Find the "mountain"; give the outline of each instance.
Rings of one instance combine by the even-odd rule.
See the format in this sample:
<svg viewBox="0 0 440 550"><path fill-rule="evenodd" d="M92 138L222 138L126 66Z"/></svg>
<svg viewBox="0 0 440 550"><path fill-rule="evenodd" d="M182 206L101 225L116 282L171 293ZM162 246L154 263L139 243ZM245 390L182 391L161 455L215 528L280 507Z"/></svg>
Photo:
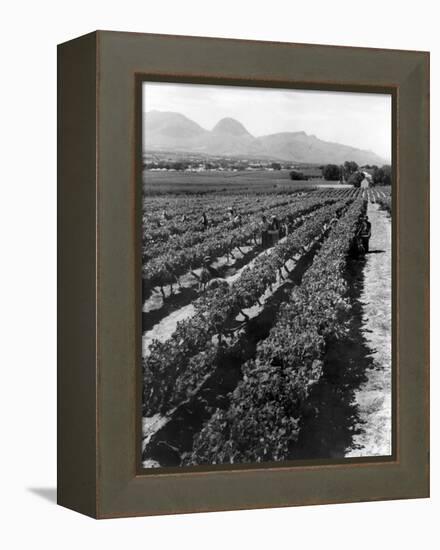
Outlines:
<svg viewBox="0 0 440 550"><path fill-rule="evenodd" d="M196 147L198 142L206 137L209 133L199 125L185 116L179 113L158 111L149 111L148 113L144 113L143 124L144 149L148 148L157 149L181 149L181 147Z"/></svg>
<svg viewBox="0 0 440 550"><path fill-rule="evenodd" d="M282 160L293 160L297 162L327 164L327 163L342 164L347 160L354 161L361 165L368 164L384 165L387 161L371 151L362 150L349 146L337 143L324 141L319 139L313 135L308 135L304 132L284 132L265 136L258 138L267 155L276 157Z"/></svg>
<svg viewBox="0 0 440 550"><path fill-rule="evenodd" d="M265 156L265 153L257 139L249 133L245 127L238 121L232 118L222 118L215 126L212 131L208 134L198 150L198 151L216 155L233 156L241 155L248 156Z"/></svg>
<svg viewBox="0 0 440 550"><path fill-rule="evenodd" d="M238 121L232 118L227 117L220 120L215 126L211 132L218 135L239 136L248 136L252 137L245 127Z"/></svg>
<svg viewBox="0 0 440 550"><path fill-rule="evenodd" d="M347 160L355 161L359 164L386 164L387 161L371 151L362 150L342 144L325 141L301 131L297 132L284 132L258 137L252 136L242 123L232 118L227 117L220 120L211 131L205 129L190 119L180 113L156 111L151 111L144 114L143 136L144 142L144 150L172 150L191 153L197 153L224 156L244 156L277 160L310 163L330 163L341 164Z"/></svg>

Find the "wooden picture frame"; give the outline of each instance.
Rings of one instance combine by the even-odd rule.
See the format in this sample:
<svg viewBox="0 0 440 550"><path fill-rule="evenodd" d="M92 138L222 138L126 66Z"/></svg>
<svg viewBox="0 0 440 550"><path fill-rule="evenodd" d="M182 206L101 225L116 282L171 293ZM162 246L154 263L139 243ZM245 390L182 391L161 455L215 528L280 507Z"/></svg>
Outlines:
<svg viewBox="0 0 440 550"><path fill-rule="evenodd" d="M96 518L103 518L409 498L429 497L429 53L421 52L97 31L58 46L58 415L58 504ZM152 471L141 471L139 446L140 370L140 223L139 86L143 80L273 87L392 93L393 101L393 263L393 361L394 375L393 456L385 460L371 459L252 465Z"/></svg>

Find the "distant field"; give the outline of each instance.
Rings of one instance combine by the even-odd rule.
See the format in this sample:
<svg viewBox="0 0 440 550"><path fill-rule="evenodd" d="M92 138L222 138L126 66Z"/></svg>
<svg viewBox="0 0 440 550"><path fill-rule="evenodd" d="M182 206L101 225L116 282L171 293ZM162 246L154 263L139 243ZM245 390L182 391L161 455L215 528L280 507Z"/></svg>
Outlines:
<svg viewBox="0 0 440 550"><path fill-rule="evenodd" d="M254 171L224 172L220 171L206 172L168 172L144 171L143 176L144 194L191 193L224 193L251 191L260 193L297 191L302 188L311 189L323 183L323 180L316 179L305 181L291 181L289 175L289 171L285 170L263 171Z"/></svg>

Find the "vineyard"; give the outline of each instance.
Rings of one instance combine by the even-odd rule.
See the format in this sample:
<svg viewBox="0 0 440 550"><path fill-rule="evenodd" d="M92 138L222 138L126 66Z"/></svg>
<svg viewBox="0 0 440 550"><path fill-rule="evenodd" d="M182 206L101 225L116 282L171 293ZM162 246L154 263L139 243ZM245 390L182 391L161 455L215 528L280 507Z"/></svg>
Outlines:
<svg viewBox="0 0 440 550"><path fill-rule="evenodd" d="M360 190L342 187L334 189L298 189L288 193L247 194L243 193L195 195L191 197L171 195L145 197L143 216L143 465L148 467L278 461L293 458L310 411L314 390L325 377L325 363L331 345L345 341L354 317L350 283L347 274L355 256L354 245L360 218L371 205L391 212L391 198L386 189ZM279 221L278 237L267 244L262 237L262 216ZM234 221L228 211L241 214ZM362 269L362 263L355 258L357 270ZM208 221L200 223L202 213Z"/></svg>

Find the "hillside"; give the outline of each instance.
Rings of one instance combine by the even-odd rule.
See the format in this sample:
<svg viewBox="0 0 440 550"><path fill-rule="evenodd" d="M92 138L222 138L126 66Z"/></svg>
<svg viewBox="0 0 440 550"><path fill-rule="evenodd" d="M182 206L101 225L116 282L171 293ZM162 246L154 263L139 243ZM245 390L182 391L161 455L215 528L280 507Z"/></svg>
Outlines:
<svg viewBox="0 0 440 550"><path fill-rule="evenodd" d="M180 113L156 111L144 112L143 139L144 151L165 150L185 151L191 153L218 155L246 155L250 157L266 157L278 160L308 163L331 163L340 164L349 159L360 164L385 164L387 161L371 151L362 150L342 144L324 141L313 135L309 135L304 132L284 132L258 137L251 135L241 122L232 118L222 118L211 131L203 128L195 122Z"/></svg>

